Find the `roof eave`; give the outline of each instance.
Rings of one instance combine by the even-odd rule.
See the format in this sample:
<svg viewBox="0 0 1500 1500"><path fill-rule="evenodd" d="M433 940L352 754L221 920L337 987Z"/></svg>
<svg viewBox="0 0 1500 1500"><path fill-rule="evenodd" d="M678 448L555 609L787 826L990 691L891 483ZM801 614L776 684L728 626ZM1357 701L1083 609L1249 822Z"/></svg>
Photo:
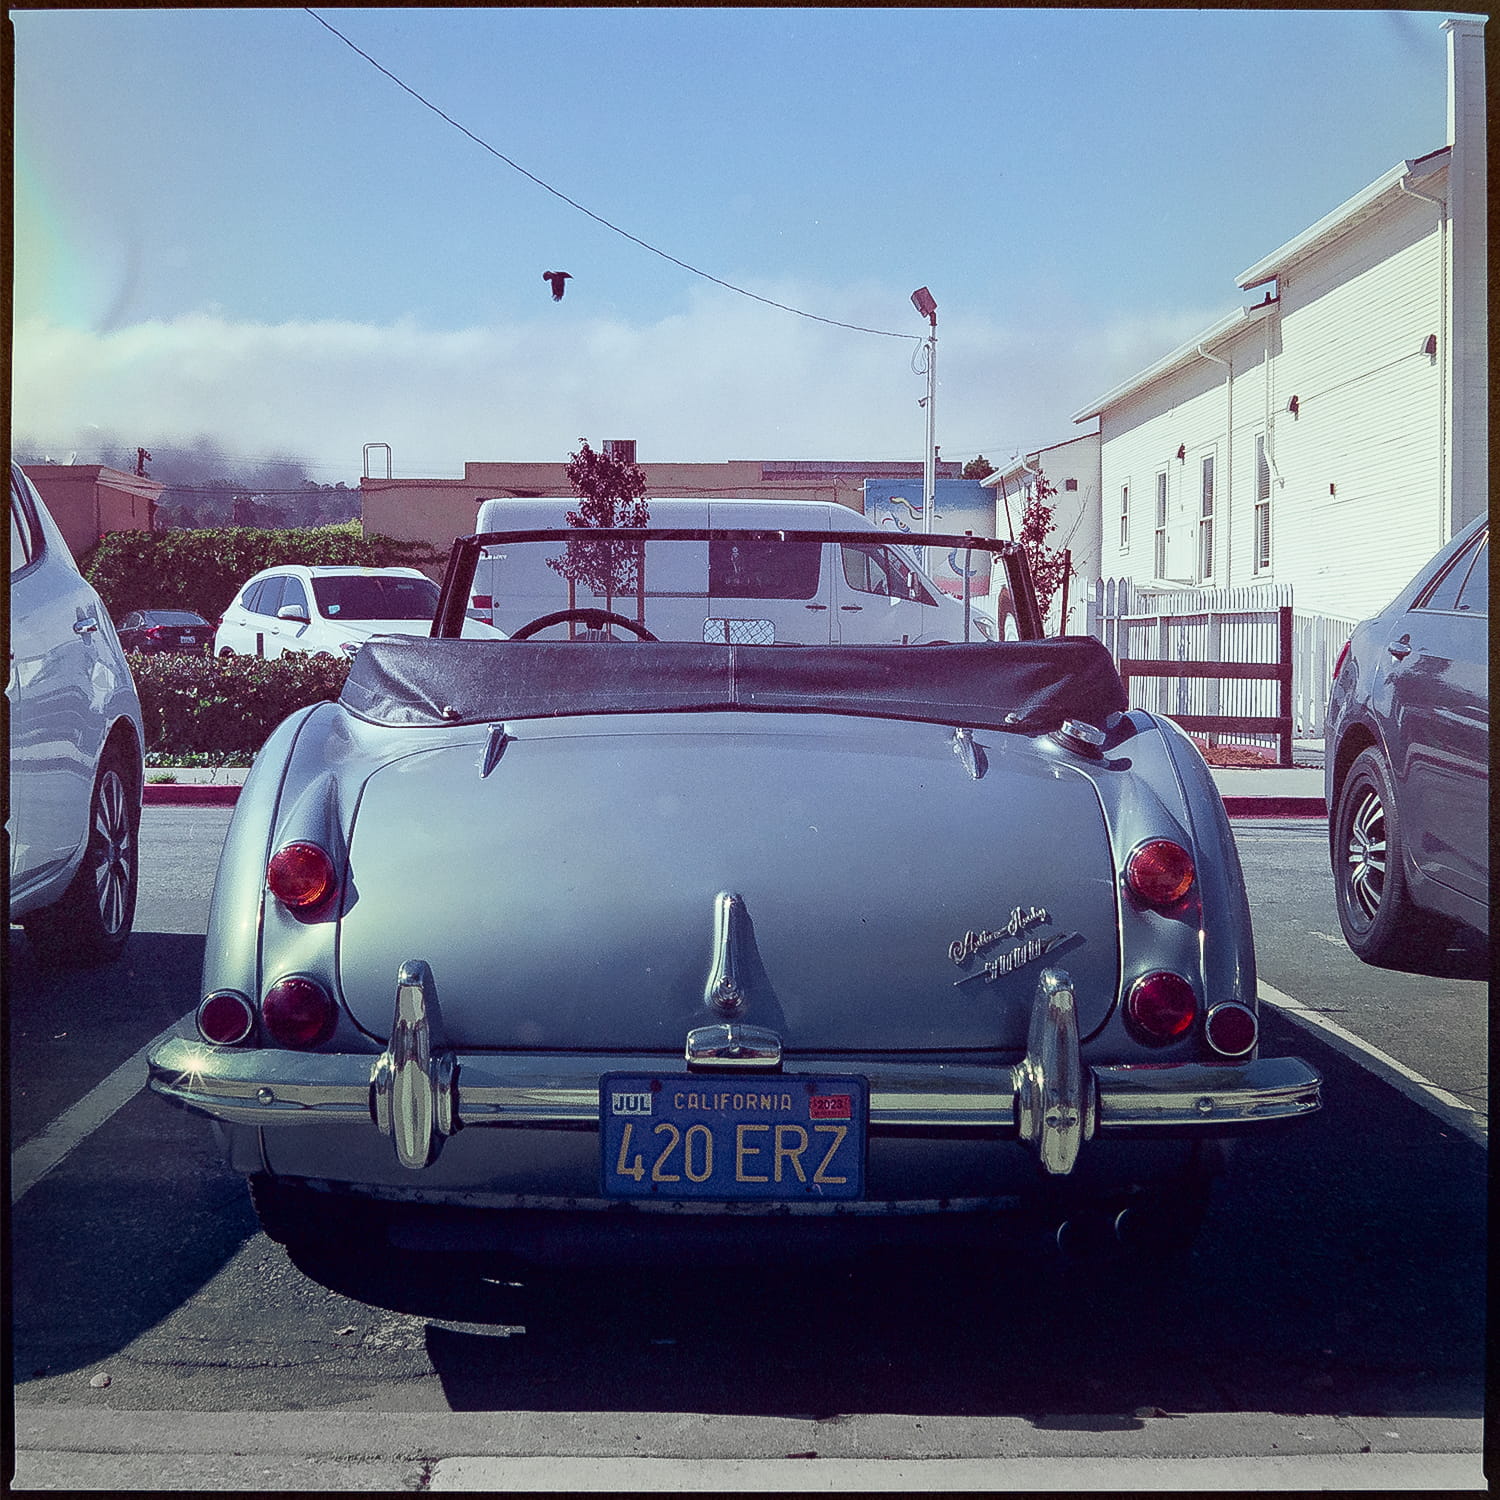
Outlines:
<svg viewBox="0 0 1500 1500"><path fill-rule="evenodd" d="M1251 290L1272 280L1288 266L1329 242L1375 209L1385 197L1407 180L1418 180L1431 175L1447 165L1448 147L1420 158L1403 160L1316 223L1246 270L1235 281L1242 290Z"/></svg>
<svg viewBox="0 0 1500 1500"><path fill-rule="evenodd" d="M1076 424L1101 415L1104 411L1127 397L1202 357L1204 349L1220 344L1268 314L1275 302L1267 301L1248 308L1240 307L1144 370L1124 381L1075 414L1072 419Z"/></svg>

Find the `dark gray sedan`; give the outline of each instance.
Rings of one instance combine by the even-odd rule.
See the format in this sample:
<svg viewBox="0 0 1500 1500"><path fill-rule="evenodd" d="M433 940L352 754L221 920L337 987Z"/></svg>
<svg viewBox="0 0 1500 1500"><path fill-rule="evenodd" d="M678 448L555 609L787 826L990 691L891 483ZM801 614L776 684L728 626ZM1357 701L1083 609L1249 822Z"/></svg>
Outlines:
<svg viewBox="0 0 1500 1500"><path fill-rule="evenodd" d="M1419 966L1444 949L1460 924L1488 937L1489 729L1488 676L1488 518L1481 516L1454 537L1385 610L1356 628L1337 665L1327 721L1326 789L1332 862L1340 921L1351 950L1368 963L1400 968Z"/></svg>

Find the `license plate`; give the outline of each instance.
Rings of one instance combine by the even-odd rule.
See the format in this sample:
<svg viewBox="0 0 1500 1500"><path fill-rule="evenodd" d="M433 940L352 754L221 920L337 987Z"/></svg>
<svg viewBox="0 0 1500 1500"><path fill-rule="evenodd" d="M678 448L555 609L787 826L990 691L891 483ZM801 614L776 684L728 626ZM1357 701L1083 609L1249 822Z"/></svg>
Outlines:
<svg viewBox="0 0 1500 1500"><path fill-rule="evenodd" d="M814 1201L859 1199L863 1193L868 1092L865 1078L849 1076L778 1075L754 1081L700 1075L612 1074L600 1080L601 1177L605 1196L627 1198Z"/></svg>
<svg viewBox="0 0 1500 1500"><path fill-rule="evenodd" d="M180 639L180 643L184 645L193 645L197 644L197 638L192 635L183 635Z"/></svg>

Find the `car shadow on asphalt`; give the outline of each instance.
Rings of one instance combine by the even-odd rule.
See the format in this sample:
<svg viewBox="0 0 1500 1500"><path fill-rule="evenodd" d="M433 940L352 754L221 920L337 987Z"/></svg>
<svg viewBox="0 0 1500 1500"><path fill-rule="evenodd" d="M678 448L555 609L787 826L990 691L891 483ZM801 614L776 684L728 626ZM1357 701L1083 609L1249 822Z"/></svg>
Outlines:
<svg viewBox="0 0 1500 1500"><path fill-rule="evenodd" d="M1285 1131L1243 1143L1190 1258L1153 1267L1104 1259L1068 1264L1033 1243L962 1259L907 1254L830 1269L792 1271L708 1263L673 1272L623 1269L536 1272L438 1256L298 1264L344 1295L427 1318L426 1351L452 1411L640 1411L791 1416L824 1420L871 1412L1025 1416L1047 1425L1132 1427L1146 1415L1207 1411L1479 1415L1483 1405L1486 1175L1484 1150L1312 1038L1269 1016L1266 1050L1303 1054L1325 1077L1325 1112Z"/></svg>
<svg viewBox="0 0 1500 1500"><path fill-rule="evenodd" d="M205 1120L171 1108L142 1088L103 1124L89 1133L10 1208L9 1315L14 1380L30 1399L46 1399L48 1383L126 1348L211 1282L257 1229L241 1178L225 1166ZM19 930L11 929L7 969L10 1150L37 1136L144 1045L190 1010L199 985L204 947L203 936L135 932L118 962L93 970L46 969L37 964Z"/></svg>

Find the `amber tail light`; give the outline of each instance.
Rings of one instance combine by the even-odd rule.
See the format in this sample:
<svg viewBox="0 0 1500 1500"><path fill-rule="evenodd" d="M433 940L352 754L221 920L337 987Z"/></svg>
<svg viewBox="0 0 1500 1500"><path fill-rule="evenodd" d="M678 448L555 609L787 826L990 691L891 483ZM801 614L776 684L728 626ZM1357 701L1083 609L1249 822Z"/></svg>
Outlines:
<svg viewBox="0 0 1500 1500"><path fill-rule="evenodd" d="M270 858L267 873L267 886L275 898L294 911L309 912L323 903L334 892L336 875L331 857L318 845L300 841L286 844Z"/></svg>
<svg viewBox="0 0 1500 1500"><path fill-rule="evenodd" d="M1137 848L1127 860L1125 874L1127 886L1136 897L1148 905L1160 909L1172 907L1184 898L1192 887L1196 874L1193 860L1188 851L1174 841L1165 838L1150 840Z"/></svg>

